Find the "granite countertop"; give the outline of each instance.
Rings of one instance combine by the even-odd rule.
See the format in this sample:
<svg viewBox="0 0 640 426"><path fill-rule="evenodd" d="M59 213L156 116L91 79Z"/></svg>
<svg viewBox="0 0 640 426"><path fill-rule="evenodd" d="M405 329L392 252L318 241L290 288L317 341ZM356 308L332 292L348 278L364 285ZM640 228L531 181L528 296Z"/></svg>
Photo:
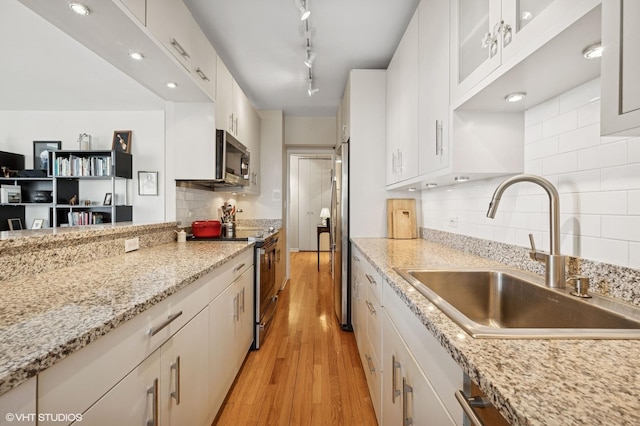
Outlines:
<svg viewBox="0 0 640 426"><path fill-rule="evenodd" d="M0 282L0 395L54 364L71 353L78 350L226 262L253 247L253 243L239 242L189 242L164 244L125 254L114 256L38 274Z"/></svg>
<svg viewBox="0 0 640 426"><path fill-rule="evenodd" d="M420 267L441 268L462 267L505 268L505 265L423 240L398 240L355 238L353 242L428 329L463 369L481 388L505 417L514 425L561 425L640 424L640 340L539 340L473 339L418 292L406 281L394 271L392 267Z"/></svg>

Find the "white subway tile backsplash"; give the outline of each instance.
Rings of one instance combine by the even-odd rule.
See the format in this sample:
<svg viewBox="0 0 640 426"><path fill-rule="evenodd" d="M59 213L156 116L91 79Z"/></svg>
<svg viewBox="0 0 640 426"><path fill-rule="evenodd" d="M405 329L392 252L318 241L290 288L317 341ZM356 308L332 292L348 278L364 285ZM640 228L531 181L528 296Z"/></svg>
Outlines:
<svg viewBox="0 0 640 426"><path fill-rule="evenodd" d="M634 138L627 141L628 147L628 163L631 164L636 163L640 163L640 138Z"/></svg>
<svg viewBox="0 0 640 426"><path fill-rule="evenodd" d="M629 243L626 241L613 240L602 238L595 238L582 236L579 240L579 245L580 249L578 253L572 253L573 255L590 259L596 259L599 261L622 266L628 266L629 254Z"/></svg>
<svg viewBox="0 0 640 426"><path fill-rule="evenodd" d="M584 171L559 175L559 180L557 188L559 193L571 193L592 192L600 190L600 170L591 170L587 171Z"/></svg>
<svg viewBox="0 0 640 426"><path fill-rule="evenodd" d="M600 128L600 123L601 101L595 101L584 106L578 109L578 126L582 127L593 124L597 124L598 128Z"/></svg>
<svg viewBox="0 0 640 426"><path fill-rule="evenodd" d="M606 215L602 217L602 236L606 238L631 241L640 242L640 216L628 216L612 215L610 216Z"/></svg>
<svg viewBox="0 0 640 426"><path fill-rule="evenodd" d="M567 214L609 215L618 214L627 211L627 194L623 191L616 191L612 192L598 192L588 193L560 194L560 200L561 212Z"/></svg>
<svg viewBox="0 0 640 426"><path fill-rule="evenodd" d="M559 102L558 98L553 98L526 111L525 116L525 128L544 121L557 116L559 113Z"/></svg>
<svg viewBox="0 0 640 426"><path fill-rule="evenodd" d="M600 145L600 128L599 124L593 124L588 126L579 128L560 135L558 137L558 152L562 153L572 151L583 149Z"/></svg>
<svg viewBox="0 0 640 426"><path fill-rule="evenodd" d="M596 78L564 93L558 96L559 108L559 113L562 114L569 111L578 109L583 106L596 101L600 99L600 78Z"/></svg>
<svg viewBox="0 0 640 426"><path fill-rule="evenodd" d="M627 161L627 145L624 141L611 144L603 145L591 148L580 150L578 153L578 170L584 170L598 169L624 165Z"/></svg>
<svg viewBox="0 0 640 426"><path fill-rule="evenodd" d="M544 121L542 128L542 137L545 138L561 134L573 130L577 128L577 110L572 110Z"/></svg>
<svg viewBox="0 0 640 426"><path fill-rule="evenodd" d="M640 190L635 190L637 191L629 191L628 194L628 209L627 213L629 214L636 215L640 215Z"/></svg>
<svg viewBox="0 0 640 426"><path fill-rule="evenodd" d="M538 140L542 139L542 123L538 123L531 126L525 128L524 139L525 145Z"/></svg>
<svg viewBox="0 0 640 426"><path fill-rule="evenodd" d="M560 218L561 228L561 234L581 235L586 236L597 237L601 236L601 215L589 215L567 214L561 214Z"/></svg>
<svg viewBox="0 0 640 426"><path fill-rule="evenodd" d="M640 189L640 163L619 167L605 168L601 170L601 189L606 191L627 190Z"/></svg>
<svg viewBox="0 0 640 426"><path fill-rule="evenodd" d="M635 269L640 269L640 243L635 243L631 242L630 244L629 242L629 264L628 266Z"/></svg>
<svg viewBox="0 0 640 426"><path fill-rule="evenodd" d="M530 159L536 159L558 154L558 136L553 137L539 140L526 145L525 146L525 158Z"/></svg>
<svg viewBox="0 0 640 426"><path fill-rule="evenodd" d="M563 173L574 172L578 170L577 163L577 151L573 151L567 153L546 157L542 159L542 175L549 175Z"/></svg>

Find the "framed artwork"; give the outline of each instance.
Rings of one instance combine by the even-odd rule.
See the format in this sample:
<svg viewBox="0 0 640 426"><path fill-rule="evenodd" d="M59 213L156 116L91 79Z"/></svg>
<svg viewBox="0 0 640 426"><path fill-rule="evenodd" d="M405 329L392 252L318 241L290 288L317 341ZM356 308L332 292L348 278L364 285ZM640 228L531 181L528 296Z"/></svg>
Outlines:
<svg viewBox="0 0 640 426"><path fill-rule="evenodd" d="M42 229L44 221L44 219L34 219L32 225L31 229Z"/></svg>
<svg viewBox="0 0 640 426"><path fill-rule="evenodd" d="M33 168L36 170L45 170L49 173L49 154L51 151L60 150L61 148L61 141L33 141L33 149L34 161Z"/></svg>
<svg viewBox="0 0 640 426"><path fill-rule="evenodd" d="M131 130L115 130L114 133L112 145L112 150L114 150L129 153L131 152L132 132Z"/></svg>
<svg viewBox="0 0 640 426"><path fill-rule="evenodd" d="M103 205L111 205L112 203L112 193L106 193L103 201Z"/></svg>
<svg viewBox="0 0 640 426"><path fill-rule="evenodd" d="M12 231L21 230L23 229L22 222L20 218L9 218L8 220L7 218L9 229Z"/></svg>
<svg viewBox="0 0 640 426"><path fill-rule="evenodd" d="M158 195L158 171L153 172L145 171L138 171L138 191L139 195Z"/></svg>

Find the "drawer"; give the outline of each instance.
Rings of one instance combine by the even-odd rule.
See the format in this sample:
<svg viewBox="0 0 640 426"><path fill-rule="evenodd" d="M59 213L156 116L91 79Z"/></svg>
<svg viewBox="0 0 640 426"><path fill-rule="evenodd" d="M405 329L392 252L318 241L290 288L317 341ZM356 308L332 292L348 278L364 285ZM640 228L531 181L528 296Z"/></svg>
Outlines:
<svg viewBox="0 0 640 426"><path fill-rule="evenodd" d="M367 296L365 300L365 304L367 319L367 334L371 347L378 360L382 359L382 308L380 305L371 288L369 288L367 292Z"/></svg>
<svg viewBox="0 0 640 426"><path fill-rule="evenodd" d="M44 371L38 375L38 411L46 413L82 413L120 380L158 348L198 313L208 305L209 281L215 276L214 272L199 279L145 311ZM157 331L155 335L150 335L151 330Z"/></svg>
<svg viewBox="0 0 640 426"><path fill-rule="evenodd" d="M381 274L376 270L358 250L354 247L352 251L352 265L357 265L356 267L361 275L362 279L373 292L374 296L378 301L382 306L382 283L383 283Z"/></svg>
<svg viewBox="0 0 640 426"><path fill-rule="evenodd" d="M216 275L215 279L210 280L209 297L208 302L212 301L253 265L254 249L250 248L238 256L229 260L229 261L217 268L214 272Z"/></svg>
<svg viewBox="0 0 640 426"><path fill-rule="evenodd" d="M379 360L368 345L365 345L365 349L361 354L361 358L370 395L378 423L381 421L382 397L382 375L381 366Z"/></svg>

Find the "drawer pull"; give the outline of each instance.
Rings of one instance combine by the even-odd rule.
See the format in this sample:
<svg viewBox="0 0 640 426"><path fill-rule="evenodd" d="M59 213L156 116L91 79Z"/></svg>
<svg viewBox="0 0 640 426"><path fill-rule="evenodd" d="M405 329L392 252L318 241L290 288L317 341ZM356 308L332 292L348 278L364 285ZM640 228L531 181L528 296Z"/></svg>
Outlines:
<svg viewBox="0 0 640 426"><path fill-rule="evenodd" d="M372 303L370 303L367 299L366 304L367 306L371 315L376 315L376 311Z"/></svg>
<svg viewBox="0 0 640 426"><path fill-rule="evenodd" d="M356 255L354 254L353 256L355 261L358 262L360 262L360 258Z"/></svg>
<svg viewBox="0 0 640 426"><path fill-rule="evenodd" d="M479 418L472 408L473 403L464 394L461 390L455 391L455 397L461 407L473 426L484 426L483 422Z"/></svg>
<svg viewBox="0 0 640 426"><path fill-rule="evenodd" d="M377 284L376 280L371 276L372 275L366 274L366 276L369 282L372 284L376 285Z"/></svg>
<svg viewBox="0 0 640 426"><path fill-rule="evenodd" d="M403 378L403 426L409 426L413 425L413 421L412 417L409 417L408 401L407 394L413 392L413 388L406 383L406 378Z"/></svg>
<svg viewBox="0 0 640 426"><path fill-rule="evenodd" d="M155 378L152 386L147 389L147 395L152 395L152 419L146 421L146 426L158 426L158 406L159 408L158 399L158 380L159 379Z"/></svg>
<svg viewBox="0 0 640 426"><path fill-rule="evenodd" d="M201 79L208 82L210 80L202 70L198 67L195 71Z"/></svg>
<svg viewBox="0 0 640 426"><path fill-rule="evenodd" d="M170 370L175 370L176 374L175 383L175 390L169 395L176 400L176 405L180 405L180 387L181 389L180 380L180 356L177 356L175 362L170 365Z"/></svg>
<svg viewBox="0 0 640 426"><path fill-rule="evenodd" d="M169 316L164 322L159 325L148 330L148 334L151 336L155 335L170 324L172 322L180 316L182 315L182 311L177 312L177 313L169 315Z"/></svg>
<svg viewBox="0 0 640 426"><path fill-rule="evenodd" d="M189 59L191 57L188 53L180 44L174 37L173 39L171 39L170 43L179 54L185 58Z"/></svg>
<svg viewBox="0 0 640 426"><path fill-rule="evenodd" d="M245 263L243 263L239 265L234 269L234 272L236 272L242 269L245 265Z"/></svg>
<svg viewBox="0 0 640 426"><path fill-rule="evenodd" d="M371 374L374 374L376 370L375 369L372 358L368 355L365 354L367 361L368 367L370 371Z"/></svg>
<svg viewBox="0 0 640 426"><path fill-rule="evenodd" d="M401 368L401 364L396 360L395 355L392 355L392 384L391 382L392 388L392 403L395 404L396 400L401 394L401 390L400 390L396 388L397 378L397 371Z"/></svg>

